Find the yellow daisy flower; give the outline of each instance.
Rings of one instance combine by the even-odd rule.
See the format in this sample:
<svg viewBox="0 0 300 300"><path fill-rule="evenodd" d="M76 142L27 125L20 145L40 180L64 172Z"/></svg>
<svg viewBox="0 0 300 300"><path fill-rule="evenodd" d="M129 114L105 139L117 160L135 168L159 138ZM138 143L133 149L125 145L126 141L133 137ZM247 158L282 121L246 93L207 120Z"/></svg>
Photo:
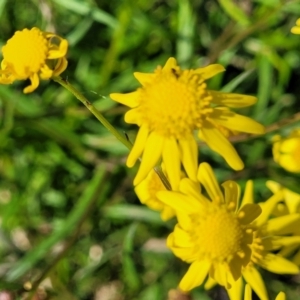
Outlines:
<svg viewBox="0 0 300 300"><path fill-rule="evenodd" d="M252 300L252 292L251 288L249 284L246 284L245 291L244 300ZM286 300L286 296L285 293L281 292L276 296L275 300Z"/></svg>
<svg viewBox="0 0 300 300"><path fill-rule="evenodd" d="M290 172L300 172L300 129L295 129L297 130L293 130L287 138L283 138L279 135L273 136L273 155L274 161L280 165L281 167Z"/></svg>
<svg viewBox="0 0 300 300"><path fill-rule="evenodd" d="M266 201L259 204L263 212L252 223L254 230L254 238L251 247L252 253L250 262L242 268L242 277L237 280L227 291L231 300L241 300L243 291L243 278L252 288L261 300L269 300L264 282L257 267L261 267L273 273L280 274L299 274L299 269L295 263L283 257L278 253L274 254L273 252L289 246L300 245L300 236L290 236L293 232L294 228L299 226L300 214L297 213L269 219L270 216L278 202L283 199L283 192L278 192L271 197ZM253 184L250 180L246 186L245 195L248 195L244 199L242 204L244 205L253 203ZM209 288L212 284L212 282L206 282L206 288Z"/></svg>
<svg viewBox="0 0 300 300"><path fill-rule="evenodd" d="M199 167L197 177L199 182L197 183L187 178L181 179L178 192L172 191L161 191L157 193L157 198L174 209L178 219L178 223L167 239L167 245L173 252L177 256L183 260L191 264L187 272L179 284L179 287L182 291L186 292L202 284L207 275L211 277L218 283L228 288L237 280L240 278L242 267L247 265L251 258L252 247L254 232L252 222L258 217L261 212L261 208L256 204L247 204L239 208L239 187L234 181L227 181L221 185L225 191L221 191L211 168L207 163L202 163ZM199 181L204 187L208 196L204 196L201 192Z"/></svg>
<svg viewBox="0 0 300 300"><path fill-rule="evenodd" d="M68 47L68 41L55 34L41 31L41 30L35 27L31 29L24 29L21 31L16 31L12 38L8 40L6 44L2 47L3 59L1 63L0 78L0 84L10 84L17 80L23 80L30 79L31 84L22 91L25 93L29 93L33 91L38 87L40 79L49 79L60 74L66 69L67 65L66 55Z"/></svg>
<svg viewBox="0 0 300 300"><path fill-rule="evenodd" d="M299 19L297 19L296 24L297 25L291 28L291 32L294 34L300 34L300 17Z"/></svg>
<svg viewBox="0 0 300 300"><path fill-rule="evenodd" d="M172 189L177 189L180 180L181 164L190 178L196 182L198 147L193 132L198 129L198 135L213 150L222 155L229 165L236 170L242 169L244 165L234 148L228 140L224 131L237 131L259 134L264 133L264 127L250 118L232 112L227 108L238 108L252 105L257 101L255 97L237 94L217 92L208 90L205 81L219 73L224 71L224 67L216 64L202 68L186 70L181 70L174 58L169 58L164 67L158 67L152 74L140 73L133 73L142 86L135 91L127 94L114 93L110 95L112 99L131 108L125 115L125 122L133 124L137 124L140 128L133 147L127 159L127 166L132 167L138 159L142 157L141 165L134 181L134 185L139 184L162 157Z"/></svg>
<svg viewBox="0 0 300 300"><path fill-rule="evenodd" d="M162 202L156 197L156 193L160 191L164 191L168 190L157 173L153 168L144 180L136 186L135 191L142 204L146 205L153 210L160 211L162 220L166 221L171 218L175 215L175 211L169 206Z"/></svg>

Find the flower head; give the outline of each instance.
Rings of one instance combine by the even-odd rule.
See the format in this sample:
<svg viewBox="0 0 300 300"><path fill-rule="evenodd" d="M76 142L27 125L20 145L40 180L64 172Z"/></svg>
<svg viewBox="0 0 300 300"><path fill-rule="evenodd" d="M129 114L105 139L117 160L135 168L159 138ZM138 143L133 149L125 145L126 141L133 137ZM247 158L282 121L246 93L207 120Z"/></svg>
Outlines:
<svg viewBox="0 0 300 300"><path fill-rule="evenodd" d="M235 130L252 133L264 133L264 127L251 119L233 112L227 109L231 107L238 108L253 105L257 99L251 96L219 92L208 90L205 81L219 73L224 71L223 66L217 64L197 69L181 70L174 58L169 58L164 67L158 67L153 74L133 73L142 86L132 93L126 94L110 94L112 99L131 108L125 115L125 122L136 124L140 127L133 147L127 161L127 166L131 168L142 155L141 165L134 181L135 186L144 179L152 168L162 159L165 165L167 175L173 188L177 189L180 179L180 169L182 164L189 178L196 181L198 148L193 131L198 130L198 136L206 142L211 149L222 155L232 168L239 170L243 168L243 163L232 145L227 138L227 134Z"/></svg>
<svg viewBox="0 0 300 300"><path fill-rule="evenodd" d="M232 284L232 288L227 290L231 300L242 300L243 282L242 278L246 281L255 292L261 300L269 300L265 284L261 275L258 267L264 268L270 272L277 274L295 274L299 273L299 269L295 263L283 257L278 251L283 248L300 244L300 236L291 236L294 227L299 227L300 215L296 213L270 219L271 214L278 203L283 200L283 192L279 191L264 202L259 203L262 212L252 224L254 229L253 234L253 242L251 245L251 258L248 264L242 268L242 277ZM245 192L248 195L244 203L253 203L253 184L250 180L247 184ZM207 284L206 289L212 283Z"/></svg>
<svg viewBox="0 0 300 300"><path fill-rule="evenodd" d="M297 19L296 24L297 25L291 28L291 32L294 34L300 34L300 17L299 19Z"/></svg>
<svg viewBox="0 0 300 300"><path fill-rule="evenodd" d="M201 189L200 185L187 178L181 180L179 188L179 192L169 191L162 191L157 193L157 197L163 202L172 207L176 212L178 223L175 227L174 231L169 236L167 240L167 245L173 252L177 256L183 260L191 264L187 272L179 284L179 288L184 291L188 291L201 284L208 275L220 284L228 288L241 276L241 270L250 262L251 256L254 232L252 223L262 211L258 204L248 204L244 205L239 208L239 187L234 181L227 181L222 184L224 191L221 190L211 169L207 163L200 164L197 177L199 181L204 187L208 196L204 196L204 190L201 194Z"/></svg>
<svg viewBox="0 0 300 300"><path fill-rule="evenodd" d="M292 131L288 137L284 138L278 135L273 137L273 155L274 161L286 170L292 172L300 172L300 128Z"/></svg>
<svg viewBox="0 0 300 300"><path fill-rule="evenodd" d="M67 52L68 42L57 35L52 33L44 32L35 27L33 28L15 32L14 36L2 47L3 59L1 63L0 78L0 84L10 84L17 80L23 80L30 79L31 84L24 89L24 93L29 93L33 91L38 87L40 79L48 79L53 76L57 76L65 70L67 66L67 61L65 57Z"/></svg>
<svg viewBox="0 0 300 300"><path fill-rule="evenodd" d="M167 189L163 182L155 170L152 169L147 176L141 183L136 186L135 191L141 202L146 205L151 209L161 212L161 216L162 220L166 221L171 218L175 215L175 211L169 206L162 202L156 197L156 193L160 191L166 191Z"/></svg>

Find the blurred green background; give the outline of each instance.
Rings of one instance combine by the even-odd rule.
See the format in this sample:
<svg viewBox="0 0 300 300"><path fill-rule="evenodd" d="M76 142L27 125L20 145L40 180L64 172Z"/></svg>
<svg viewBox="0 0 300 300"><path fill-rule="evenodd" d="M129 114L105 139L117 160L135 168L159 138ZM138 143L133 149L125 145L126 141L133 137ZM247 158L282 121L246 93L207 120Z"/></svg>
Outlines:
<svg viewBox="0 0 300 300"><path fill-rule="evenodd" d="M133 191L132 180L137 168L129 170L124 166L128 150L108 133L80 102L55 82L42 81L37 90L27 96L21 92L28 82L17 82L10 86L0 85L0 291L10 292L11 299L70 299L121 300L125 299L154 300L167 299L168 291L176 287L188 266L172 255L165 246L165 239L175 224L174 219L164 224L158 214L141 205ZM289 118L299 110L300 78L300 36L292 35L290 29L300 15L300 1L258 0L206 0L8 0L0 0L0 47L18 30L35 27L56 33L69 41L68 68L62 75L88 98L120 132L125 132L133 142L138 128L124 123L123 118L126 108L110 100L109 92L130 92L139 86L132 73L136 71L151 72L159 65L163 65L170 56L175 56L182 68L195 68L217 62L225 66L227 71L209 81L209 89L257 95L259 100L256 106L239 111L268 126L284 118ZM294 123L258 138L242 140L235 144L246 165L242 172L233 172L221 158L202 145L200 160L211 163L219 180L234 179L244 186L246 179L254 179L257 203L270 196L264 181L271 178L299 192L299 177L283 171L272 161L271 138L274 133L286 134L298 124ZM286 291L289 299L300 299L299 276L276 276L263 272L271 297L281 290ZM192 291L192 300L228 299L222 288L217 287L207 293L201 287Z"/></svg>

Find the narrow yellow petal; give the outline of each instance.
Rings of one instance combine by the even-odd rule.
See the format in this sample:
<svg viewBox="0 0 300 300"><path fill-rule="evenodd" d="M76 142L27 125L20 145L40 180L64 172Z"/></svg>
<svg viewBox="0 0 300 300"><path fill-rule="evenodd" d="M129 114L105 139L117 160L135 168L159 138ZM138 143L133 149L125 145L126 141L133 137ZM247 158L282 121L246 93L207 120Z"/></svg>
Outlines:
<svg viewBox="0 0 300 300"><path fill-rule="evenodd" d="M131 124L136 124L141 127L142 126L141 121L140 113L138 108L133 108L126 112L124 119L126 123Z"/></svg>
<svg viewBox="0 0 300 300"><path fill-rule="evenodd" d="M246 183L246 185L243 197L241 203L241 207L247 204L250 204L254 203L253 188L253 182L252 180L248 180Z"/></svg>
<svg viewBox="0 0 300 300"><path fill-rule="evenodd" d="M227 110L215 108L213 113L211 113L210 117L215 123L219 125L235 131L245 132L255 134L261 134L265 132L265 127L259 123L248 117L234 113L234 112Z"/></svg>
<svg viewBox="0 0 300 300"><path fill-rule="evenodd" d="M299 273L299 269L297 265L290 261L280 256L276 255L272 253L268 253L260 263L261 266L267 270L274 273L279 274L297 274Z"/></svg>
<svg viewBox="0 0 300 300"><path fill-rule="evenodd" d="M114 93L110 94L110 98L118 102L131 108L133 108L139 105L140 101L139 96L140 98L140 92L138 91L133 91L135 92L127 93L128 94Z"/></svg>
<svg viewBox="0 0 300 300"><path fill-rule="evenodd" d="M140 166L136 176L133 183L135 186L138 184L147 176L151 169L155 167L155 166L158 162L161 156L164 144L165 138L155 133L156 132L151 132L149 136L145 145Z"/></svg>
<svg viewBox="0 0 300 300"><path fill-rule="evenodd" d="M259 272L253 267L251 268L245 268L243 271L243 276L245 280L259 297L262 300L267 300L269 299L268 296L264 282Z"/></svg>
<svg viewBox="0 0 300 300"><path fill-rule="evenodd" d="M213 278L209 276L206 281L204 285L204 289L207 290L209 290L213 288L213 287L217 285L217 283Z"/></svg>
<svg viewBox="0 0 300 300"><path fill-rule="evenodd" d="M235 108L240 108L250 106L256 103L257 102L257 98L253 96L243 95L242 94L226 93L215 91L208 91L208 95L212 96L212 102L216 104L221 106L225 106Z"/></svg>
<svg viewBox="0 0 300 300"><path fill-rule="evenodd" d="M242 277L237 280L238 281L233 282L231 288L229 289L227 289L228 297L229 295L230 300L242 300L242 296L245 289L244 288L244 283ZM247 293L245 290L245 298ZM251 292L251 287L250 290ZM247 299L246 297L245 300ZM250 300L252 299L251 297Z"/></svg>
<svg viewBox="0 0 300 300"><path fill-rule="evenodd" d="M275 235L284 235L292 233L295 229L299 227L300 219L300 215L298 214L289 214L291 215L287 215L271 219L267 222L265 226L265 230L270 234Z"/></svg>
<svg viewBox="0 0 300 300"><path fill-rule="evenodd" d="M165 171L172 187L172 190L178 190L180 180L180 176L181 172L180 165L181 160L177 142L174 138L168 138L170 139L165 139L165 140L162 152L162 156L165 169Z"/></svg>
<svg viewBox="0 0 300 300"><path fill-rule="evenodd" d="M23 91L26 95L26 93L30 93L32 92L38 87L39 83L39 78L37 74L38 73L32 73L34 74L29 77L29 78L31 82L31 85L30 85L23 89Z"/></svg>
<svg viewBox="0 0 300 300"><path fill-rule="evenodd" d="M201 261L196 261L192 263L187 272L182 279L179 284L179 288L184 292L187 292L196 287L201 285L206 277L210 268L211 264L209 261L205 260Z"/></svg>
<svg viewBox="0 0 300 300"><path fill-rule="evenodd" d="M237 207L240 193L240 189L239 185L236 182L229 180L221 184L224 190L225 200L226 204L229 205L233 212L234 211L235 211Z"/></svg>
<svg viewBox="0 0 300 300"><path fill-rule="evenodd" d="M188 178L183 178L180 182L179 189L182 193L192 197L196 199L200 202L204 203L207 201L205 200L204 200L200 192L202 191L198 182L197 183Z"/></svg>
<svg viewBox="0 0 300 300"><path fill-rule="evenodd" d="M245 225L248 224L249 224L254 220L261 214L262 210L259 205L255 204L249 204L251 203L244 205L239 211L238 216L242 215L242 218L240 218L240 222Z"/></svg>
<svg viewBox="0 0 300 300"><path fill-rule="evenodd" d="M133 74L136 79L143 85L141 86L144 86L149 83L154 79L156 75L152 73L147 74L149 73L134 72Z"/></svg>
<svg viewBox="0 0 300 300"><path fill-rule="evenodd" d="M177 66L177 62L175 58L171 57L167 60L167 61L163 68L163 70L169 70Z"/></svg>
<svg viewBox="0 0 300 300"><path fill-rule="evenodd" d="M182 154L181 155L183 165L186 172L189 178L195 181L197 181L197 177L198 159L198 146L195 139L192 137L188 139L179 140L179 146Z"/></svg>
<svg viewBox="0 0 300 300"><path fill-rule="evenodd" d="M280 292L275 299L276 300L286 300L286 296L285 293L281 292ZM300 33L300 28L299 30L299 35Z"/></svg>
<svg viewBox="0 0 300 300"><path fill-rule="evenodd" d="M142 126L139 130L134 144L133 147L130 152L126 163L129 168L133 167L137 159L139 159L141 155L144 150L145 145L148 138L149 132L147 126Z"/></svg>
<svg viewBox="0 0 300 300"><path fill-rule="evenodd" d="M187 214L191 214L198 210L202 208L202 207L199 202L195 199L189 196L184 195L179 193L168 191L159 191L156 195L158 199L167 205L171 207L176 211L184 212Z"/></svg>
<svg viewBox="0 0 300 300"><path fill-rule="evenodd" d="M219 203L224 203L224 199L223 194L221 190L210 165L206 163L201 163L199 166L198 174L197 176L199 181L205 188L205 189L209 196L212 201L221 204Z"/></svg>
<svg viewBox="0 0 300 300"><path fill-rule="evenodd" d="M245 300L252 300L252 292L251 288L249 284L246 284L245 288L244 299Z"/></svg>
<svg viewBox="0 0 300 300"><path fill-rule="evenodd" d="M213 64L205 67L199 68L195 70L195 73L200 74L201 74L204 80L206 80L213 77L219 73L225 71L225 69L222 65L218 64Z"/></svg>
<svg viewBox="0 0 300 300"><path fill-rule="evenodd" d="M231 167L235 170L240 170L244 168L244 165L238 154L234 148L224 135L216 128L214 126L207 122L206 121L203 127L199 132L199 137L206 142L209 147L214 151L221 155L226 161L229 165Z"/></svg>

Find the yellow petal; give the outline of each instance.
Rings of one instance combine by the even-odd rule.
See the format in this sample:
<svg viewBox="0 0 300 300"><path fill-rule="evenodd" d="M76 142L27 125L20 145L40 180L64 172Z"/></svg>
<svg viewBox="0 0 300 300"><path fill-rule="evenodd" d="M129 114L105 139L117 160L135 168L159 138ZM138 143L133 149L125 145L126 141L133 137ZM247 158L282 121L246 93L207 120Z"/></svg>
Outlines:
<svg viewBox="0 0 300 300"><path fill-rule="evenodd" d="M140 98L140 92L138 91L133 91L135 92L127 93L128 94L114 93L110 94L110 98L120 103L129 107L133 108L139 105L140 101L139 96Z"/></svg>
<svg viewBox="0 0 300 300"><path fill-rule="evenodd" d="M218 64L212 64L205 67L199 68L195 70L195 73L200 74L204 78L202 79L206 80L213 77L219 73L225 71L225 69L222 65Z"/></svg>
<svg viewBox="0 0 300 300"><path fill-rule="evenodd" d="M136 79L143 85L141 86L144 86L149 83L152 82L156 75L156 74L151 73L147 74L149 73L134 72L133 74Z"/></svg>
<svg viewBox="0 0 300 300"><path fill-rule="evenodd" d="M141 116L139 112L139 108L133 108L126 112L124 119L126 123L131 124L136 124L141 127L142 126L141 121Z"/></svg>
<svg viewBox="0 0 300 300"><path fill-rule="evenodd" d="M252 96L230 93L226 93L215 91L208 91L208 95L212 96L212 102L218 105L223 106L235 108L240 108L250 106L256 103L257 102L257 98Z"/></svg>
<svg viewBox="0 0 300 300"><path fill-rule="evenodd" d="M259 205L255 204L250 204L250 203L245 205L239 210L238 215L241 223L245 225L248 224L249 224L253 221L260 215L262 211Z"/></svg>
<svg viewBox="0 0 300 300"><path fill-rule="evenodd" d="M282 192L278 192L266 201L258 204L260 205L262 209L262 213L261 214L257 219L255 223L259 227L266 223L278 203L279 202L283 200L283 194Z"/></svg>
<svg viewBox="0 0 300 300"><path fill-rule="evenodd" d="M234 211L235 211L238 205L238 201L240 192L240 188L238 184L236 182L232 181L229 180L221 184L224 189L225 201L227 205L229 205L231 210Z"/></svg>
<svg viewBox="0 0 300 300"><path fill-rule="evenodd" d="M167 61L163 68L163 70L169 70L177 66L177 62L175 58L171 57L167 60Z"/></svg>
<svg viewBox="0 0 300 300"><path fill-rule="evenodd" d="M244 299L245 300L252 300L252 292L251 288L249 284L246 284L245 288Z"/></svg>
<svg viewBox="0 0 300 300"><path fill-rule="evenodd" d="M217 283L213 278L209 276L206 281L204 285L204 289L207 290L209 290L213 288L213 287L217 285Z"/></svg>
<svg viewBox="0 0 300 300"><path fill-rule="evenodd" d="M265 230L270 234L275 235L284 235L292 233L294 228L298 228L300 220L300 215L298 214L289 214L291 215L287 215L271 219L267 222L265 226Z"/></svg>
<svg viewBox="0 0 300 300"><path fill-rule="evenodd" d="M171 207L176 211L184 212L187 214L191 214L198 210L202 208L202 207L199 202L195 199L189 196L187 196L177 192L163 191L159 191L156 195L158 199L167 205Z"/></svg>
<svg viewBox="0 0 300 300"><path fill-rule="evenodd" d="M297 265L290 261L280 256L276 255L272 253L268 253L264 258L259 264L264 268L269 271L273 273L280 274L297 274L299 273L299 269Z"/></svg>
<svg viewBox="0 0 300 300"><path fill-rule="evenodd" d="M262 300L268 300L268 296L264 282L259 272L253 267L251 268L245 268L243 271L243 276L245 280L259 297Z"/></svg>
<svg viewBox="0 0 300 300"><path fill-rule="evenodd" d="M204 124L203 128L199 131L199 135L200 139L204 140L211 149L221 155L231 167L235 170L240 170L244 168L244 165L238 154L234 148L224 135L217 129L209 123L208 122L204 122Z"/></svg>
<svg viewBox="0 0 300 300"><path fill-rule="evenodd" d="M183 165L186 172L189 178L195 181L197 181L197 177L198 159L198 146L194 138L192 137L188 139L179 140L179 147L181 151L181 156Z"/></svg>
<svg viewBox="0 0 300 300"><path fill-rule="evenodd" d="M205 163L201 163L199 166L198 174L197 176L199 181L204 187L209 196L212 201L221 204L219 203L224 203L224 199L223 194L220 189L219 185L212 170L212 169L209 164Z"/></svg>
<svg viewBox="0 0 300 300"><path fill-rule="evenodd" d="M139 159L141 155L144 150L145 145L148 138L149 132L147 126L141 126L139 130L134 144L133 147L130 152L126 163L129 168L133 167L137 159Z"/></svg>
<svg viewBox="0 0 300 300"><path fill-rule="evenodd" d="M146 142L140 166L136 176L133 183L135 185L139 184L148 174L152 168L156 167L155 166L158 162L161 156L164 144L165 138L155 133L155 132L151 132Z"/></svg>
<svg viewBox="0 0 300 300"><path fill-rule="evenodd" d="M244 194L241 203L241 207L247 204L250 204L254 203L253 190L253 182L252 180L248 180L246 183Z"/></svg>
<svg viewBox="0 0 300 300"><path fill-rule="evenodd" d="M165 171L172 187L172 190L178 190L180 180L181 168L180 170L181 162L180 155L177 142L174 138L167 138L169 139L165 139L165 140L162 152L162 156L165 169Z"/></svg>
<svg viewBox="0 0 300 300"><path fill-rule="evenodd" d="M210 119L211 119L217 124L232 130L235 131L245 132L255 134L261 134L265 132L265 128L264 126L248 117L234 113L234 112L227 110L215 108L213 112L213 113L210 114Z"/></svg>
<svg viewBox="0 0 300 300"><path fill-rule="evenodd" d="M280 292L275 299L276 300L286 300L286 296L285 293L281 292ZM300 35L300 31L299 29L299 33Z"/></svg>
<svg viewBox="0 0 300 300"><path fill-rule="evenodd" d="M179 284L179 287L182 291L187 292L196 287L201 285L207 275L210 268L211 264L209 261L205 260L201 261L196 261L192 263L187 272L182 279Z"/></svg>
<svg viewBox="0 0 300 300"><path fill-rule="evenodd" d="M30 93L32 92L38 87L39 83L39 78L37 74L38 73L33 73L29 78L31 82L31 85L30 85L23 89L23 91L26 95L26 93Z"/></svg>
<svg viewBox="0 0 300 300"><path fill-rule="evenodd" d="M179 190L183 193L196 199L200 202L205 202L201 196L201 191L200 186L198 182L197 183L188 178L183 178L180 182Z"/></svg>

